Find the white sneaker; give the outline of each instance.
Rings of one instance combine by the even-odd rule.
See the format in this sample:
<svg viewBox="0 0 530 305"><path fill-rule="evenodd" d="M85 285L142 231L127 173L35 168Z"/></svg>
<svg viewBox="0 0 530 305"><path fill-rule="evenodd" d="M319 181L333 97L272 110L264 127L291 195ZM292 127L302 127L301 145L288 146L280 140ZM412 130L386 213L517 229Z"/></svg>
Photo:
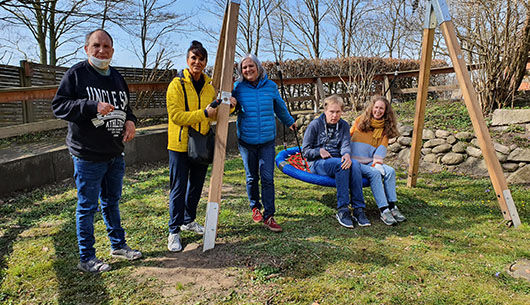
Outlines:
<svg viewBox="0 0 530 305"><path fill-rule="evenodd" d="M397 206L395 206L392 210L391 208L391 213L394 218L397 222L402 222L406 220L406 218L399 210Z"/></svg>
<svg viewBox="0 0 530 305"><path fill-rule="evenodd" d="M181 225L180 229L183 231L191 231L197 233L195 234L203 235L205 231L205 228L197 223L197 222L194 221L188 224Z"/></svg>
<svg viewBox="0 0 530 305"><path fill-rule="evenodd" d="M182 250L182 246L181 242L180 235L179 233L170 233L168 237L168 250L172 252L178 252Z"/></svg>
<svg viewBox="0 0 530 305"><path fill-rule="evenodd" d="M393 216L391 212L387 207L381 214L381 220L387 225L391 226L397 224L397 222L395 218Z"/></svg>

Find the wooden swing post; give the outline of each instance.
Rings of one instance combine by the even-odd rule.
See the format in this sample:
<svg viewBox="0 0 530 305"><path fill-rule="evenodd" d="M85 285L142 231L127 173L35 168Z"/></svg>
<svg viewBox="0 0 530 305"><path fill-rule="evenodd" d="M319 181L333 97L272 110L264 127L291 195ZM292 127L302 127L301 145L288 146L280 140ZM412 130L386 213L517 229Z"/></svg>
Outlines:
<svg viewBox="0 0 530 305"><path fill-rule="evenodd" d="M407 185L413 188L416 184L424 121L424 116L432 55L434 29L437 23L442 31L458 81L476 135L488 169L489 175L496 193L497 199L503 215L508 224L517 227L521 224L518 214L500 164L495 152L491 138L484 119L480 105L477 98L477 94L473 86L469 75L449 12L446 2L442 0L430 0L427 4L424 34L422 45L421 63L418 84L419 84L416 105L416 109Z"/></svg>
<svg viewBox="0 0 530 305"><path fill-rule="evenodd" d="M238 13L240 4L240 0L232 0L227 3L216 56L216 61L214 67L213 85L222 99L222 103L218 106L214 157L211 175L208 201L206 213L205 228L203 251L214 249L217 230L219 208L219 204L221 200L222 182L226 152L226 148L228 128L228 120L230 109L230 101L233 82L233 75L235 51L238 20Z"/></svg>

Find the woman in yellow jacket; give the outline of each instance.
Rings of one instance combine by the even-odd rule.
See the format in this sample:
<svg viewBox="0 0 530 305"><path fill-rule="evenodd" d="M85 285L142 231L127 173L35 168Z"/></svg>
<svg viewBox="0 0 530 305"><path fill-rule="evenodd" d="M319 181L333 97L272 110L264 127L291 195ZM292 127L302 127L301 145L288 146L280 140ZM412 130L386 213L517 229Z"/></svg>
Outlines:
<svg viewBox="0 0 530 305"><path fill-rule="evenodd" d="M204 234L204 227L195 222L197 206L201 195L208 165L196 163L188 159L187 149L188 143L188 129L193 128L205 135L209 130L211 121L215 120L217 112L215 107L209 104L215 99L215 90L211 83L211 79L203 72L207 62L207 52L200 42L193 41L187 52L187 62L188 68L181 71L178 76L173 79L168 88L166 100L168 115L168 142L170 177L169 216L169 223L168 250L173 252L182 251L182 246L180 236L180 231L192 231L198 234ZM231 106L235 106L235 99L231 100Z"/></svg>

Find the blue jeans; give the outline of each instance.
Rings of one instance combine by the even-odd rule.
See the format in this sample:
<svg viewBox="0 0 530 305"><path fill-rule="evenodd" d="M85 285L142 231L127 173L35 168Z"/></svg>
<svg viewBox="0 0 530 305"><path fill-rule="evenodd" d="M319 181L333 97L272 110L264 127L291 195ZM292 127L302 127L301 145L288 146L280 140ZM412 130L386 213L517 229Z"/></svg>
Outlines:
<svg viewBox="0 0 530 305"><path fill-rule="evenodd" d="M345 170L341 168L341 158L332 157L325 159L319 159L314 161L311 166L311 172L316 174L335 178L337 193L337 208L339 211L348 209L350 202L353 208L365 208L365 205L362 188L362 177L360 169L360 163L357 161L352 159L352 164L350 168Z"/></svg>
<svg viewBox="0 0 530 305"><path fill-rule="evenodd" d="M371 189L378 208L387 207L389 202L397 202L396 185L396 175L395 170L391 167L385 164L383 166L385 173L383 177L379 171L378 171L373 167L369 164L361 164L361 168L362 176L367 178L369 180Z"/></svg>
<svg viewBox="0 0 530 305"><path fill-rule="evenodd" d="M260 202L259 183L261 177L261 185L262 201L264 209L263 215L265 219L275 214L275 200L274 177L274 166L275 150L274 141L270 141L262 144L249 144L239 139L238 146L243 162L246 174L246 185L247 193L250 203L249 205L251 209L255 207L261 209L262 206Z"/></svg>
<svg viewBox="0 0 530 305"><path fill-rule="evenodd" d="M72 156L74 167L74 177L77 187L78 204L76 210L76 226L80 260L84 262L96 257L94 245L95 241L94 234L94 216L98 206L98 198L101 204L101 211L103 219L107 229L107 233L113 250L120 249L126 245L125 234L120 221L119 201L121 197L122 185L125 169L125 163L122 156L116 157L108 161L98 162L85 160Z"/></svg>
<svg viewBox="0 0 530 305"><path fill-rule="evenodd" d="M208 167L208 165L200 164L193 162L189 160L187 152L178 152L169 150L170 187L169 204L169 220L168 224L170 234L179 233L181 225L190 223L195 220L198 203L200 199Z"/></svg>

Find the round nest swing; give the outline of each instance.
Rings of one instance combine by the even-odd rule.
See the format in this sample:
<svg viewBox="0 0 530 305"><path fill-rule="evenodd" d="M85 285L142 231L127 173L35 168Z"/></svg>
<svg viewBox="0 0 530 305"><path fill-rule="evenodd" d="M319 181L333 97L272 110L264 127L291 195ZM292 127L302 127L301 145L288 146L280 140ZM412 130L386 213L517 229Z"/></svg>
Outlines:
<svg viewBox="0 0 530 305"><path fill-rule="evenodd" d="M314 174L309 171L306 161L303 160L298 147L292 147L281 151L276 155L275 161L278 168L285 174L293 178L309 183L322 186L332 187L336 187L335 179L331 177ZM365 178L363 178L363 187L369 186L369 181Z"/></svg>

